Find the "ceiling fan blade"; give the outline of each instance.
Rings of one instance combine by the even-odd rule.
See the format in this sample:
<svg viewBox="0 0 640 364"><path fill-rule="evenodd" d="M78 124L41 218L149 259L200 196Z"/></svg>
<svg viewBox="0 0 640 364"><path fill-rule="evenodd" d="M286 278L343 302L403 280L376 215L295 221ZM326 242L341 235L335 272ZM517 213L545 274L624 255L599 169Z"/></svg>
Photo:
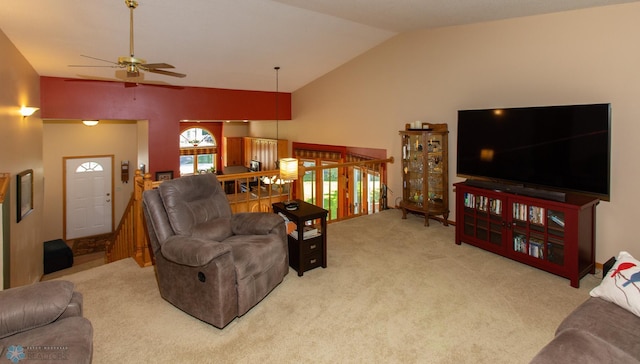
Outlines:
<svg viewBox="0 0 640 364"><path fill-rule="evenodd" d="M68 67L90 67L107 68L119 68L119 66L117 65L109 65L111 66L105 65L68 65Z"/></svg>
<svg viewBox="0 0 640 364"><path fill-rule="evenodd" d="M139 65L146 69L171 68L175 68L174 66L166 63L152 63L150 64L143 64Z"/></svg>
<svg viewBox="0 0 640 364"><path fill-rule="evenodd" d="M148 69L148 72L160 74L170 76L182 78L186 77L186 74L177 73L177 72L168 71L157 69Z"/></svg>
<svg viewBox="0 0 640 364"><path fill-rule="evenodd" d="M99 58L94 57L85 55L81 55L81 57L89 58L92 59L113 64L116 64L117 66L117 63L112 61L106 60Z"/></svg>

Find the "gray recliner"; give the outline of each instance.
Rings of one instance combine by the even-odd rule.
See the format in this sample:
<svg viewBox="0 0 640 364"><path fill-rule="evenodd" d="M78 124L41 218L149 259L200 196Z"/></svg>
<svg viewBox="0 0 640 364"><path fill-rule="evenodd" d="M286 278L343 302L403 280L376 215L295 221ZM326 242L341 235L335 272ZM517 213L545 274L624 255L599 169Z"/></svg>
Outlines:
<svg viewBox="0 0 640 364"><path fill-rule="evenodd" d="M145 191L143 195L143 208L149 240L154 255L159 290L163 298L187 313L218 328L223 328L236 317L242 316L261 300L280 283L288 272L288 255L287 238L284 220L275 213L232 213L227 197L214 174L202 174L165 181L157 189Z"/></svg>
<svg viewBox="0 0 640 364"><path fill-rule="evenodd" d="M8 359L7 362L19 362L23 359L33 359L39 363L91 363L93 350L93 329L90 321L83 317L83 298L81 294L74 290L74 284L68 281L61 280L41 282L0 291L0 351L1 359Z"/></svg>

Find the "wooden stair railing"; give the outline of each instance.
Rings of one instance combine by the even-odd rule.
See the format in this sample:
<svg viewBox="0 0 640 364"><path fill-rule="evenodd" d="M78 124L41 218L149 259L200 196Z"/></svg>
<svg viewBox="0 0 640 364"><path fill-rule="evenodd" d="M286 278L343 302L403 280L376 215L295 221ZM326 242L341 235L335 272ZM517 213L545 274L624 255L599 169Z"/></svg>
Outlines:
<svg viewBox="0 0 640 364"><path fill-rule="evenodd" d="M142 207L142 195L144 191L156 188L163 182L153 181L151 174L143 174L137 169L134 178L134 191L117 229L113 235L112 241L108 242L106 248L105 261L108 263L131 257L137 262L140 267L146 267L154 264L153 257L148 242ZM269 186L263 184L262 177L278 175L278 170L254 172L216 176L222 184L226 182L232 182L234 192L229 196L231 207L234 213L246 211L266 211L275 202L286 200L289 195L279 193ZM305 171L314 170L319 171L323 169L345 167L359 165L383 165L387 163L393 163L393 157L386 159L373 160L335 164L329 166L307 167L299 166L299 181L304 175ZM257 180L257 184L251 192L239 192L238 183L244 183L246 187L250 185L250 180ZM299 184L296 195L303 195L301 184Z"/></svg>
<svg viewBox="0 0 640 364"><path fill-rule="evenodd" d="M144 190L151 189L158 186L159 182L152 181L150 173L143 176L138 169L134 177L134 191L118 227L114 233L112 241L107 244L105 258L106 263L108 263L131 257L142 267L149 266L153 264L152 258L147 241L143 217L142 204L142 194Z"/></svg>
<svg viewBox="0 0 640 364"><path fill-rule="evenodd" d="M108 263L123 259L132 256L132 243L135 229L133 216L134 204L134 199L132 194L118 227L106 245L105 262Z"/></svg>

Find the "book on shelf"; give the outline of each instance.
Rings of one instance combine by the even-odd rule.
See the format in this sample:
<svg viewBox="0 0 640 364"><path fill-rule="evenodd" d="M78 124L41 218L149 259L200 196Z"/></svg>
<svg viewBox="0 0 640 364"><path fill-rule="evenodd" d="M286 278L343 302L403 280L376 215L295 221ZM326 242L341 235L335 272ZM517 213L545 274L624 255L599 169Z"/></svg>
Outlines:
<svg viewBox="0 0 640 364"><path fill-rule="evenodd" d="M544 241L534 238L527 239L525 235L516 234L513 238L513 247L514 251L521 253L527 254L537 258L544 259Z"/></svg>
<svg viewBox="0 0 640 364"><path fill-rule="evenodd" d="M541 225L544 225L544 214L545 210L543 207L531 206L529 208L529 220L532 224L533 223Z"/></svg>
<svg viewBox="0 0 640 364"><path fill-rule="evenodd" d="M549 214L549 218L558 225L562 227L566 226L564 220L559 217L558 216L553 214Z"/></svg>
<svg viewBox="0 0 640 364"><path fill-rule="evenodd" d="M530 239L529 244L529 255L537 258L544 259L544 249L543 251L544 244L543 242L537 239Z"/></svg>
<svg viewBox="0 0 640 364"><path fill-rule="evenodd" d="M474 195L469 193L465 193L464 196L464 206L467 207L471 208L475 207L475 197Z"/></svg>
<svg viewBox="0 0 640 364"><path fill-rule="evenodd" d="M497 199L491 199L490 202L490 209L491 213L498 215L501 215L502 211L502 204L501 200Z"/></svg>
<svg viewBox="0 0 640 364"><path fill-rule="evenodd" d="M315 237L320 235L320 233L318 229L312 226L304 226L303 231L303 238L304 240ZM298 239L298 231L297 229L290 233L290 235L296 239Z"/></svg>
<svg viewBox="0 0 640 364"><path fill-rule="evenodd" d="M287 233L290 233L296 230L296 224L288 219L287 216L280 212L277 213L284 219Z"/></svg>
<svg viewBox="0 0 640 364"><path fill-rule="evenodd" d="M526 253L527 251L527 243L526 236L518 234L513 235L513 240L514 246L513 244L514 251L522 253Z"/></svg>

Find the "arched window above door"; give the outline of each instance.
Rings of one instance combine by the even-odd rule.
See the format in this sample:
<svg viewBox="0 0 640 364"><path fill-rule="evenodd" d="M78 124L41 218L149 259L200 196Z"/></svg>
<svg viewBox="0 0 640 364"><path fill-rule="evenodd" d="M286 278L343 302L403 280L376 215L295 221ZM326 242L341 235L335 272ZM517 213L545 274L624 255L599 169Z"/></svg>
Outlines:
<svg viewBox="0 0 640 364"><path fill-rule="evenodd" d="M212 147L216 147L216 141L214 137L211 133L205 129L201 128L190 128L183 131L180 135L180 148Z"/></svg>
<svg viewBox="0 0 640 364"><path fill-rule="evenodd" d="M208 130L201 128L189 128L180 133L180 175L186 175L199 173L216 172L216 164L217 144L214 136Z"/></svg>
<svg viewBox="0 0 640 364"><path fill-rule="evenodd" d="M77 167L75 172L78 173L88 172L99 171L103 171L103 168L101 164L94 162L84 162L79 166Z"/></svg>

